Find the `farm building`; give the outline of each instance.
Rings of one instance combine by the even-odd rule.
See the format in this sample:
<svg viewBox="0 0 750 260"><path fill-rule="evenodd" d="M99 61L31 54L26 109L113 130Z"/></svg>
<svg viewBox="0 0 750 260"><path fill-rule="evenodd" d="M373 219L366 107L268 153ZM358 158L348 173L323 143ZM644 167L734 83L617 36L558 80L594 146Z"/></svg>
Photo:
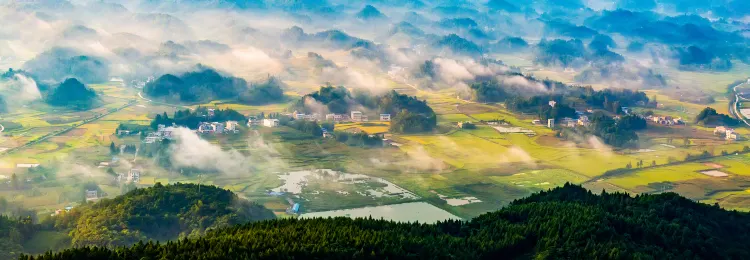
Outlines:
<svg viewBox="0 0 750 260"><path fill-rule="evenodd" d="M574 127L577 125L577 121L571 118L567 117L561 120L561 126L566 127Z"/></svg>
<svg viewBox="0 0 750 260"><path fill-rule="evenodd" d="M588 117L586 116L580 116L577 122L580 126L588 127L591 123Z"/></svg>
<svg viewBox="0 0 750 260"><path fill-rule="evenodd" d="M736 133L734 129L723 126L719 126L715 128L714 133L714 134L722 136L727 140L737 140L741 139L741 136L737 133Z"/></svg>
<svg viewBox="0 0 750 260"><path fill-rule="evenodd" d="M327 114L325 118L328 121L332 121L339 122L344 120L345 116L346 115L336 114Z"/></svg>
<svg viewBox="0 0 750 260"><path fill-rule="evenodd" d="M299 111L294 111L292 114L292 118L296 120L304 120L306 115L303 113L297 112Z"/></svg>
<svg viewBox="0 0 750 260"><path fill-rule="evenodd" d="M352 111L351 114L351 120L357 122L361 122L363 119L363 113L359 111Z"/></svg>
<svg viewBox="0 0 750 260"><path fill-rule="evenodd" d="M547 127L550 128L554 128L555 124L555 119L548 119L547 122Z"/></svg>
<svg viewBox="0 0 750 260"><path fill-rule="evenodd" d="M131 169L128 174L127 176L127 180L128 182L137 183L140 181L141 174L141 170L139 169Z"/></svg>
<svg viewBox="0 0 750 260"><path fill-rule="evenodd" d="M278 127L279 125L279 120L277 119L264 119L263 122L263 126L268 127Z"/></svg>
<svg viewBox="0 0 750 260"><path fill-rule="evenodd" d="M26 163L19 163L21 164L16 164L16 168L35 168L40 166L40 164L36 164L30 163L32 164Z"/></svg>
<svg viewBox="0 0 750 260"><path fill-rule="evenodd" d="M229 131L233 132L237 131L238 122L236 121L227 121L226 124L226 131L229 132Z"/></svg>
<svg viewBox="0 0 750 260"><path fill-rule="evenodd" d="M198 133L205 134L209 134L214 133L219 134L223 133L226 129L225 125L224 123L214 122L210 123L206 122L201 122L199 125L198 129Z"/></svg>
<svg viewBox="0 0 750 260"><path fill-rule="evenodd" d="M207 122L203 122L199 124L198 131L200 133L211 133L215 132L215 130L211 124Z"/></svg>
<svg viewBox="0 0 750 260"><path fill-rule="evenodd" d="M303 118L304 120L311 121L317 121L319 119L320 115L317 113L312 113L314 114L305 115Z"/></svg>
<svg viewBox="0 0 750 260"><path fill-rule="evenodd" d="M659 116L650 116L646 118L647 121L651 121L657 124L670 126L684 124L684 120L683 122L681 118L674 118L670 116L663 116L665 117Z"/></svg>
<svg viewBox="0 0 750 260"><path fill-rule="evenodd" d="M714 131L714 134L724 134L728 131L734 131L734 129L723 126L717 126Z"/></svg>
<svg viewBox="0 0 750 260"><path fill-rule="evenodd" d="M248 127L257 126L261 124L262 122L263 121L254 117L252 117L248 119L247 125Z"/></svg>
<svg viewBox="0 0 750 260"><path fill-rule="evenodd" d="M391 121L391 114L380 114L380 121Z"/></svg>
<svg viewBox="0 0 750 260"><path fill-rule="evenodd" d="M86 201L95 201L99 199L97 190L86 190L85 195Z"/></svg>

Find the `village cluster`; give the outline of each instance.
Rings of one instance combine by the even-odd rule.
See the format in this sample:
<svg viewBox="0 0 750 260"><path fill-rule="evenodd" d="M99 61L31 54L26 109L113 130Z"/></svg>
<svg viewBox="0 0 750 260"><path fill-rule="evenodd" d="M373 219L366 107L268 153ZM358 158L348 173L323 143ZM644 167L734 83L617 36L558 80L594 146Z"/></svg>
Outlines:
<svg viewBox="0 0 750 260"><path fill-rule="evenodd" d="M353 111L349 114L327 114L323 117L322 115L317 113L309 114L301 113L295 110L293 113L285 115L295 120L318 121L326 121L339 123L350 122L369 122L369 117L360 111ZM279 127L279 119L270 118L262 119L254 117L250 117L247 123L248 127L256 126L273 127ZM391 114L379 114L379 120L385 122L391 121Z"/></svg>

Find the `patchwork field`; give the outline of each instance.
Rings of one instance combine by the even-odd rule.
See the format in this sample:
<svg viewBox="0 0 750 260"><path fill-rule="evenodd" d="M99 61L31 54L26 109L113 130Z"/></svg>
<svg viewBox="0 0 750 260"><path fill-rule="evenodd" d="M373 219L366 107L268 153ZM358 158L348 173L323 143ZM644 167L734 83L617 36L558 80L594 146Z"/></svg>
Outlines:
<svg viewBox="0 0 750 260"><path fill-rule="evenodd" d="M158 166L153 159L132 154L120 154L121 165L113 168L117 172L124 172L135 166L145 171L136 186L143 187L158 183L199 183L216 185L268 206L281 216L290 217L284 212L289 206L288 197L301 203L304 212L387 204L398 202L364 196L343 196L342 192L357 192L324 182L310 183L317 189L337 192L313 192L291 197L269 195L268 191L285 184L276 174L286 171L304 169L331 169L381 178L412 192L422 200L461 217L470 217L499 208L515 199L568 182L582 184L595 191L655 192L676 191L704 201L714 201L725 207L742 209L750 204L750 193L740 186L750 177L749 155L719 157L708 162L696 162L644 169L598 181L589 181L609 171L642 161L661 165L706 151L718 156L722 151L742 151L747 142L726 142L713 135L710 129L691 126L680 128L656 128L642 135L641 150L613 150L595 139L568 141L555 137L555 132L544 125L531 124L534 117L510 113L500 104L482 104L456 99L454 90L422 91L389 80L389 88L425 99L438 114L439 132L421 135L388 134L400 146L378 149L351 147L333 140L311 138L287 127L247 129L243 126L237 135L205 136L201 138L225 151L234 151L242 155L252 166L250 171L231 175L214 173L198 174L168 171ZM0 196L24 203L44 213L80 202L83 184L97 178L103 180L99 186L109 197L121 193L121 187L113 182L114 176L96 166L113 158L108 147L110 143L140 145L139 136L115 136L115 131L120 123L146 125L158 114L199 107L231 108L246 114L285 112L289 103L260 106L250 106L216 101L206 104L185 106L151 101L138 96L138 90L106 85L93 86L111 102L90 111L56 111L43 105L34 106L9 114L1 120L6 127L5 137L0 146L16 147L51 134L44 140L27 145L0 158L0 176L8 178L13 172L25 177L40 178L29 170L16 168L16 164L32 164L69 169L64 177L22 193L0 190ZM650 92L666 105L654 112L689 118L704 107L673 100L657 92ZM389 122L336 124L335 130L373 134L388 133ZM290 85L290 99L314 90L317 86L299 82ZM457 129L456 122L477 122L477 129ZM726 173L727 177L714 177L700 172L714 170ZM489 125L482 123L497 120L503 124ZM691 136L686 145L680 136ZM137 102L127 106L134 98Z"/></svg>

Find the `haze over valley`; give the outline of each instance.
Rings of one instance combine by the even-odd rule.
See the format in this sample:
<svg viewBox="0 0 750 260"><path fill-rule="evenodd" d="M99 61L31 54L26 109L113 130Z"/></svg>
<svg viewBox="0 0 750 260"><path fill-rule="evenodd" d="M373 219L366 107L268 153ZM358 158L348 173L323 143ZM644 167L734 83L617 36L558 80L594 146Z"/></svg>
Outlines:
<svg viewBox="0 0 750 260"><path fill-rule="evenodd" d="M122 0L0 0L0 152L0 259L120 258L125 253L147 258L219 257L211 252L232 243L259 250L220 255L232 259L305 257L394 258L417 255L471 259L496 256L516 258L747 258L743 234L723 234L722 229L746 230L750 198L750 3L730 0L691 1L673 0L452 0L291 0ZM347 244L332 234L361 223L409 232L392 247L370 241L371 247ZM607 223L615 218L624 222L611 236L575 228L560 230L568 236L595 237L596 243L547 238L546 225L574 227L587 221ZM314 237L342 247L316 248L290 235ZM687 244L694 237L728 242L722 253L715 244ZM669 208L649 216L618 210L633 204L644 211ZM702 225L689 216L722 216L720 223ZM139 242L178 241L166 246L174 256L154 245L145 250ZM276 242L257 240L258 234L274 234L288 228L296 231L274 237ZM201 237L223 242L205 250ZM582 211L590 212L562 222L563 215ZM68 248L101 246L101 252ZM420 239L426 232L442 236L433 240ZM428 224L411 229L411 221ZM383 239L397 239L384 230ZM65 250L71 254L40 254Z"/></svg>

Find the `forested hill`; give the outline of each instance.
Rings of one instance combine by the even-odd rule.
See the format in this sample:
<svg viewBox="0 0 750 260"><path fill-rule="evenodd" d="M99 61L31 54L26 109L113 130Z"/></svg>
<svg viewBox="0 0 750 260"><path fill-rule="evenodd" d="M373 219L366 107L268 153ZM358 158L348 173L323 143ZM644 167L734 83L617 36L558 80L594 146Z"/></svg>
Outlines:
<svg viewBox="0 0 750 260"><path fill-rule="evenodd" d="M75 78L68 78L48 94L46 98L47 103L53 106L66 106L74 109L85 110L90 108L97 102L98 96L96 92L93 89L89 88Z"/></svg>
<svg viewBox="0 0 750 260"><path fill-rule="evenodd" d="M148 96L157 99L173 102L198 103L207 102L218 99L235 101L245 104L260 105L278 102L284 99L280 81L274 78L269 78L265 81L254 84L248 84L244 79L228 76L224 76L212 69L205 67L200 67L198 71L188 72L178 76L166 74L153 81L148 83L144 88L144 93Z"/></svg>
<svg viewBox="0 0 750 260"><path fill-rule="evenodd" d="M631 197L624 194L593 194L579 186L566 185L547 192L542 192L514 202L499 211L483 215L469 221L450 221L436 224L396 223L382 220L337 218L333 219L288 219L258 222L218 230L200 238L193 238L167 244L139 243L131 247L114 249L98 248L79 248L34 257L26 256L21 259L257 259L261 258L336 259L401 259L405 258L482 259L561 259L750 259L750 215L721 209L720 207L696 203L673 193Z"/></svg>
<svg viewBox="0 0 750 260"><path fill-rule="evenodd" d="M330 113L347 114L354 110L364 110L365 113L387 113L393 116L390 131L400 133L410 133L429 132L433 130L437 123L436 114L426 101L410 96L392 91L379 95L361 90L355 90L351 92L343 86L334 87L330 86L322 86L318 91L304 96L289 109L307 113L316 113L325 114Z"/></svg>
<svg viewBox="0 0 750 260"><path fill-rule="evenodd" d="M97 203L75 208L70 212L53 218L55 230L71 230L70 235L73 246L97 245L102 246L117 246L130 245L142 240L154 240L163 241L185 237L202 235L206 230L245 223L250 221L276 218L274 214L262 206L239 198L230 191L212 186L201 186L193 184L177 184L164 186L158 183L154 186L144 189L137 189L111 200L105 199Z"/></svg>

